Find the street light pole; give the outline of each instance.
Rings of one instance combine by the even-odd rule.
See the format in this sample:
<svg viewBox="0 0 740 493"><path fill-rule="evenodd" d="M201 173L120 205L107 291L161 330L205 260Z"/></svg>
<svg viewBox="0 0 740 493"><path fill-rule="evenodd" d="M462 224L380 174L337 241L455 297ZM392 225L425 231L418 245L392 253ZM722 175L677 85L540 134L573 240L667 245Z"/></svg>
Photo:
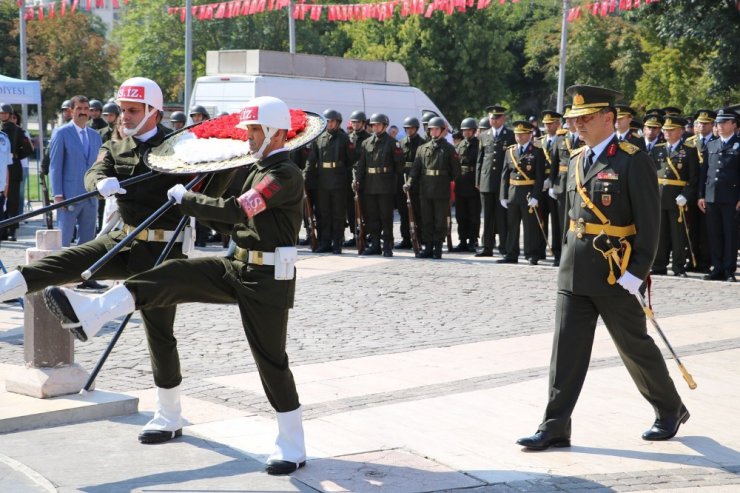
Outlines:
<svg viewBox="0 0 740 493"><path fill-rule="evenodd" d="M27 80L27 56L26 33L25 6L25 0L20 0L18 4L19 6L19 27L20 49L20 78L23 80ZM28 129L28 110L26 104L22 104L22 115L23 125ZM39 107L39 127L42 120Z"/></svg>
<svg viewBox="0 0 740 493"><path fill-rule="evenodd" d="M557 112L562 114L563 109L565 78L565 69L567 56L567 19L569 8L569 0L563 0L563 6L561 32L560 49L559 68L557 97Z"/></svg>
<svg viewBox="0 0 740 493"><path fill-rule="evenodd" d="M186 0L185 31L185 70L184 93L184 112L187 114L190 108L190 103L192 79L192 0Z"/></svg>
<svg viewBox="0 0 740 493"><path fill-rule="evenodd" d="M288 6L288 16L289 38L289 51L292 55L296 53L295 25L295 21L293 17L293 9L294 5L292 0L290 0Z"/></svg>

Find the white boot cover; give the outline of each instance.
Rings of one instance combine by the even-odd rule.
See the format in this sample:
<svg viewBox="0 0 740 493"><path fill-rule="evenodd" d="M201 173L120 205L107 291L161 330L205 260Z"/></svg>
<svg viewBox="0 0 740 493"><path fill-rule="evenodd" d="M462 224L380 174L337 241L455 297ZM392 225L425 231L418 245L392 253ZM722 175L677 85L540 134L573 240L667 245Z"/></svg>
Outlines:
<svg viewBox="0 0 740 493"><path fill-rule="evenodd" d="M23 276L19 271L16 270L0 276L0 301L12 300L24 296L28 290L27 285Z"/></svg>
<svg viewBox="0 0 740 493"><path fill-rule="evenodd" d="M183 423L181 415L180 385L171 389L157 388L157 405L154 417L143 427L143 431L153 430L162 431L175 431L179 430L183 427Z"/></svg>
<svg viewBox="0 0 740 493"><path fill-rule="evenodd" d="M268 462L272 460L288 461L298 465L306 460L306 455L304 437L304 433L302 425L302 406L293 411L281 413L276 413L278 425L278 435L275 444L275 450L269 457Z"/></svg>
<svg viewBox="0 0 740 493"><path fill-rule="evenodd" d="M124 284L119 284L102 294L92 296L80 294L68 288L61 288L73 309L80 323L62 324L62 328L70 328L66 326L81 326L88 338L93 337L98 334L104 324L118 317L126 315L135 310L135 300Z"/></svg>

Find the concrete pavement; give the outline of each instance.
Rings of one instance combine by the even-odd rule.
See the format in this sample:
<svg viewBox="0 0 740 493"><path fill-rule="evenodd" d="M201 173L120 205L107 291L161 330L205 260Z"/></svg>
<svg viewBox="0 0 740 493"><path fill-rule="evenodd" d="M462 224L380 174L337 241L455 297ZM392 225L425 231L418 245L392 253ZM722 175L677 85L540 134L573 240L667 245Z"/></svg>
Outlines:
<svg viewBox="0 0 740 493"><path fill-rule="evenodd" d="M533 491L740 491L740 432L732 424L740 406L736 365L740 352L740 287L734 284L662 277L654 278L653 304L662 327L699 387L690 392L672 360L666 362L692 416L673 441L645 443L639 436L653 421L652 409L640 396L626 372L604 327L598 327L589 375L573 419L573 447L537 453L525 452L513 442L535 430L544 409L553 324L556 270L548 265L496 265L494 259L475 259L469 254L446 254L442 261L412 259L408 252L397 252L394 258L318 255L301 251L295 308L290 316L288 351L304 409L308 466L290 477L275 478L262 473L262 463L271 449L276 430L272 412L264 396L234 306L192 304L179 307L176 327L183 369L183 410L188 423L182 438L163 445L142 446L135 439L140 427L152 415L154 396L147 352L137 312L97 380L97 392L42 401L0 392L0 419L23 419L50 405L69 408L102 392L138 397L138 414L28 429L0 435L0 490L12 492L223 491L372 491L395 492L458 491L494 492ZM23 363L21 316L18 306L1 305L0 310L0 379ZM115 328L113 323L104 336L76 347L76 361L90 370ZM18 261L34 224L23 227L18 245L0 244L0 258L8 268ZM198 254L222 254L223 250L212 245Z"/></svg>

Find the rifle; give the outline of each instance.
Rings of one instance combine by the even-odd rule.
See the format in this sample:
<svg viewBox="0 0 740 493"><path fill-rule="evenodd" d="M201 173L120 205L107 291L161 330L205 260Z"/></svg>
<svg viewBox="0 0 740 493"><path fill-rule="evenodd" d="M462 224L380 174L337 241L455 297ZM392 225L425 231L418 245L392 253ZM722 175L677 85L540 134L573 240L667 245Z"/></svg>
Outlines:
<svg viewBox="0 0 740 493"><path fill-rule="evenodd" d="M42 202L44 207L50 206L50 197L45 174L41 173L39 175L39 181L42 193ZM53 229L53 215L51 211L45 212L45 218L47 229Z"/></svg>
<svg viewBox="0 0 740 493"><path fill-rule="evenodd" d="M365 250L365 223L359 191L356 191L354 195L355 219L356 223L355 227L356 237L356 245L359 255Z"/></svg>
<svg viewBox="0 0 740 493"><path fill-rule="evenodd" d="M313 251L317 250L318 246L318 241L316 231L317 229L315 216L313 212L313 207L308 191L304 189L304 201L305 213L308 220L308 237L311 249Z"/></svg>
<svg viewBox="0 0 740 493"><path fill-rule="evenodd" d="M415 213L413 208L413 204L411 199L410 192L406 192L406 203L408 211L409 225L411 240L414 253L417 254L419 253L421 249L418 237L418 229L415 217Z"/></svg>

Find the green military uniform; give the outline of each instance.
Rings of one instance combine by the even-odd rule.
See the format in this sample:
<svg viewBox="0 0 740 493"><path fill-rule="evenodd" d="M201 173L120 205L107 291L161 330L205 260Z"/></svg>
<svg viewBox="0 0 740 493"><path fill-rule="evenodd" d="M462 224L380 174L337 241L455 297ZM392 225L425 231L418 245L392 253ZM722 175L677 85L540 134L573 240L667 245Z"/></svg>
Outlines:
<svg viewBox="0 0 740 493"><path fill-rule="evenodd" d="M539 206L541 213L543 228L546 236L551 230L551 245L554 257L554 266L559 265L562 237L562 220L558 212L558 206L557 199L552 198L549 194L549 188L552 187L552 176L558 173L558 169L560 164L559 157L559 153L556 145L558 140L557 135L551 137L547 134L545 134L536 140L538 146L543 150L543 154L545 158L545 171L544 176L547 183L543 186L541 199ZM546 246L545 237L541 238L539 252L540 250L539 258L545 258L545 250Z"/></svg>
<svg viewBox="0 0 740 493"><path fill-rule="evenodd" d="M348 134L350 142L350 151L353 156L351 166L354 171L360 156L362 148L362 143L373 135L364 129L358 132L353 131ZM352 232L350 240L350 244L346 244L345 246L354 246L354 238L357 234L356 227L356 219L354 206L349 206L347 209L347 218L350 231ZM347 182L348 198L348 204L354 204L354 192L351 187L352 178L352 174L351 172Z"/></svg>
<svg viewBox="0 0 740 493"><path fill-rule="evenodd" d="M571 156L574 152L585 144L577 135L566 130L559 130L555 144L558 163L557 170L553 165L550 176L553 188L557 198L558 207L558 220L562 227L562 238L564 239L567 230L565 201L569 164ZM557 243L563 243L561 238Z"/></svg>
<svg viewBox="0 0 740 493"><path fill-rule="evenodd" d="M353 154L350 145L349 137L340 129L336 129L332 132L326 131L311 144L306 167L316 173L317 183L319 216L321 220L318 225L319 251L324 252L334 251L341 252L345 222L347 213L347 196L346 189L348 178L351 174L351 169Z"/></svg>
<svg viewBox="0 0 740 493"><path fill-rule="evenodd" d="M407 180L414 163L418 148L426 142L417 132L413 137L405 136L399 141L399 145L403 152L404 166L404 173L399 176L399 182L397 186L396 206L399 212L401 234L404 245L410 245L411 241L410 226L406 195L402 189L402 185ZM417 233L421 237L422 226L418 222L420 215L420 198L417 190L412 189L410 194L412 203L417 221Z"/></svg>
<svg viewBox="0 0 740 493"><path fill-rule="evenodd" d="M236 198L221 199L193 193L185 193L180 206L183 213L196 217L205 224L224 234L229 234L238 247L233 257L204 257L187 260L170 260L155 268L126 279L125 286L134 294L137 309L147 310L173 306L183 302L237 303L241 312L243 326L269 402L277 412L288 412L299 408L299 401L285 348L289 308L293 306L296 280L277 280L269 258L278 247L295 246L302 218L304 185L300 169L291 162L287 151L281 151L259 161L248 172L242 190L244 196L255 198L266 208L249 218Z"/></svg>
<svg viewBox="0 0 740 493"><path fill-rule="evenodd" d="M397 175L403 172L404 166L403 153L397 141L386 133L386 131L362 141L360 156L354 171L354 178L359 184L362 196L366 225L371 244L367 249L368 253L379 253L381 235L383 240L383 253L392 252L393 240L393 215L394 197Z"/></svg>
<svg viewBox="0 0 740 493"><path fill-rule="evenodd" d="M483 213L482 254L489 255L495 246L494 234L499 233L499 251L505 255L507 232L507 220L506 209L501 206L500 200L501 175L503 170L505 149L515 143L514 132L503 126L498 129L492 128L480 134L480 140L479 153L476 165L476 185L481 195L481 201ZM505 112L505 108L494 106L492 113Z"/></svg>
<svg viewBox="0 0 740 493"><path fill-rule="evenodd" d="M473 136L468 139L461 140L456 147L460 163L460 171L455 181L455 212L460 242L460 251L464 251L465 244L470 251L475 251L478 241L480 230L481 201L479 191L475 188L476 166L480 143L477 137Z"/></svg>
<svg viewBox="0 0 740 493"><path fill-rule="evenodd" d="M51 285L58 285L81 281L80 274L103 256L127 235L119 230L18 268L28 285L28 292L34 292ZM176 208L172 208L151 224L147 238L137 239L124 248L94 275L92 279L125 279L136 273L144 271L152 267L166 245L166 233L175 229L182 216ZM141 311L151 354L154 381L158 388L173 388L181 383L180 366L173 326L176 307L162 305ZM123 180L149 172L141 158L148 148L159 146L164 138L164 133L159 130L154 136L144 143L131 136L122 140L110 140L103 145L97 160L85 175L85 185L88 191L96 191L96 182L111 176ZM176 184L187 182L184 177L176 175L158 175L150 179L125 187L128 193L117 196L118 209L127 230L134 228L147 218L167 200L167 190ZM182 258L181 243L177 242L168 258ZM157 241L158 232L165 239Z"/></svg>
<svg viewBox="0 0 740 493"><path fill-rule="evenodd" d="M698 180L699 175L697 154L694 147L688 142L683 143L679 140L674 148L666 143L660 143L651 151L651 156L658 167L657 175L661 195L660 214L660 232L658 248L652 270L654 274L666 274L669 257L672 251L672 269L675 275L685 275L686 253L688 241L684 221L686 221L685 206L678 207L675 199L681 194L690 203L696 201Z"/></svg>
<svg viewBox="0 0 740 493"><path fill-rule="evenodd" d="M312 213L317 223L319 222L319 213L317 205L317 170L308 168L307 163L310 146L305 146L290 153L290 160L296 164L303 174L304 180L304 191L310 203ZM306 238L299 241L299 245L310 245L310 240L311 218L308 217L307 208L304 204L303 219L303 223L306 234Z"/></svg>
<svg viewBox="0 0 740 493"><path fill-rule="evenodd" d="M517 145L509 146L506 151L500 189L500 198L508 202L507 215L507 232L506 254L502 261L512 263L517 262L519 251L519 238L520 224L523 223L524 237L523 244L525 257L535 264L539 260L542 237L537 220L536 211L528 206L528 202L532 197L541 203L546 160L542 149L536 145L535 140L531 140L524 147Z"/></svg>
<svg viewBox="0 0 740 493"><path fill-rule="evenodd" d="M437 138L419 147L409 178L407 182L412 189L417 188L421 200L422 240L425 245L425 250L429 253L431 245L440 256L442 243L447 233L447 226L450 210L450 184L459 174L459 157L453 146L443 138Z"/></svg>
<svg viewBox="0 0 740 493"><path fill-rule="evenodd" d="M642 150L645 150L645 142L643 138L636 134L634 130L630 129L623 134L618 134L619 141L625 141L636 146Z"/></svg>

